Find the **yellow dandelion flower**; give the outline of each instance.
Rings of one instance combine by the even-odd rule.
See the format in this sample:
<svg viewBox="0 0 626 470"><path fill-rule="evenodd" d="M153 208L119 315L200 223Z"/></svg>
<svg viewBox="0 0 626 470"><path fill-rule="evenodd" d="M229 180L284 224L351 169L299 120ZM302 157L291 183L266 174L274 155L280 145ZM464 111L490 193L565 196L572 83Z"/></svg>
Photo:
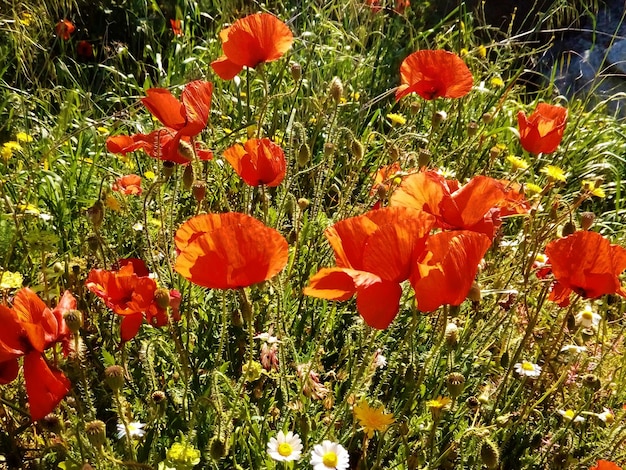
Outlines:
<svg viewBox="0 0 626 470"><path fill-rule="evenodd" d="M371 407L365 400L361 400L354 408L354 413L357 421L369 438L373 437L375 431L385 432L390 425L394 423L395 420L393 414L385 413L384 406L382 406L375 408Z"/></svg>
<svg viewBox="0 0 626 470"><path fill-rule="evenodd" d="M478 55L482 58L485 58L487 54L487 50L485 46L481 45L477 48Z"/></svg>
<svg viewBox="0 0 626 470"><path fill-rule="evenodd" d="M529 166L529 164L524 160L515 156L511 155L510 155L506 157L507 161L511 164L514 170L526 170Z"/></svg>
<svg viewBox="0 0 626 470"><path fill-rule="evenodd" d="M14 141L8 141L10 142L5 142L3 145L4 148L8 148L13 151L19 151L23 150L23 149L19 143L20 142Z"/></svg>
<svg viewBox="0 0 626 470"><path fill-rule="evenodd" d="M247 93L245 91L241 91L240 93L240 97L242 98L246 98L247 97Z"/></svg>
<svg viewBox="0 0 626 470"><path fill-rule="evenodd" d="M31 142L33 141L33 137L29 135L24 132L18 132L16 135L16 139L18 143L20 142L24 142L26 143Z"/></svg>
<svg viewBox="0 0 626 470"><path fill-rule="evenodd" d="M538 194L542 192L543 190L541 187L533 183L526 183L524 186L526 194L527 193L534 194Z"/></svg>
<svg viewBox="0 0 626 470"><path fill-rule="evenodd" d="M17 289L22 287L23 281L23 276L18 272L4 271L0 279L0 289Z"/></svg>
<svg viewBox="0 0 626 470"><path fill-rule="evenodd" d="M540 170L541 172L547 175L549 180L554 181L566 182L566 177L564 171L560 168L556 166L552 165L548 165Z"/></svg>
<svg viewBox="0 0 626 470"><path fill-rule="evenodd" d="M97 132L101 135L106 135L110 132L109 131L106 127L101 126L96 128Z"/></svg>
<svg viewBox="0 0 626 470"><path fill-rule="evenodd" d="M504 86L504 82L501 77L498 76L494 76L496 77L491 78L490 82L491 86L496 88L500 88Z"/></svg>
<svg viewBox="0 0 626 470"><path fill-rule="evenodd" d="M223 130L226 135L229 135L233 133L232 129L228 128L224 128Z"/></svg>
<svg viewBox="0 0 626 470"><path fill-rule="evenodd" d="M350 96L353 101L359 101L360 99L360 93L358 92L352 92Z"/></svg>
<svg viewBox="0 0 626 470"><path fill-rule="evenodd" d="M144 173L144 177L147 179L151 180L155 180L156 178L156 174L152 171L149 170Z"/></svg>
<svg viewBox="0 0 626 470"><path fill-rule="evenodd" d="M4 160L7 160L11 158L13 154L13 152L11 149L11 148L3 146L0 150L0 154Z"/></svg>
<svg viewBox="0 0 626 470"><path fill-rule="evenodd" d="M460 56L462 57L467 55L469 51L468 50L467 48L462 48L460 51Z"/></svg>
<svg viewBox="0 0 626 470"><path fill-rule="evenodd" d="M582 185L582 189L592 195L600 198L604 198L606 195L603 189L596 185L596 182L591 180L583 180Z"/></svg>
<svg viewBox="0 0 626 470"><path fill-rule="evenodd" d="M309 119L309 123L311 124L315 124L317 123L317 119L316 117L312 117Z"/></svg>
<svg viewBox="0 0 626 470"><path fill-rule="evenodd" d="M440 396L435 399L427 401L426 405L430 410L434 419L437 420L441 417L442 411L448 409L450 404L452 400L449 398Z"/></svg>
<svg viewBox="0 0 626 470"><path fill-rule="evenodd" d="M392 113L390 113L385 116L391 121L392 124L397 125L405 125L406 123L406 119L403 115Z"/></svg>
<svg viewBox="0 0 626 470"><path fill-rule="evenodd" d="M31 24L32 18L32 14L27 12L23 12L21 15L21 17L19 20L21 24L25 26L29 26Z"/></svg>
<svg viewBox="0 0 626 470"><path fill-rule="evenodd" d="M112 194L108 194L105 201L106 207L116 212L120 212L121 210L121 206L119 202Z"/></svg>

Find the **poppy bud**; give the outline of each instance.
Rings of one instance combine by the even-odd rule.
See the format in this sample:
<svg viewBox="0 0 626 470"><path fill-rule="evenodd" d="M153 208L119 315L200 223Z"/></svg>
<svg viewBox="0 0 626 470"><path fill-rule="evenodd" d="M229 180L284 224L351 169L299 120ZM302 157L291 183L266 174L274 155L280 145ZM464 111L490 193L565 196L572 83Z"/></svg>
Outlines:
<svg viewBox="0 0 626 470"><path fill-rule="evenodd" d="M501 153L502 152L500 148L496 146L493 146L490 150L489 154L490 158L492 161L496 159Z"/></svg>
<svg viewBox="0 0 626 470"><path fill-rule="evenodd" d="M300 147L297 158L297 162L300 167L301 167L305 166L308 162L310 158L310 149L308 145L303 143Z"/></svg>
<svg viewBox="0 0 626 470"><path fill-rule="evenodd" d="M447 113L444 111L438 111L433 115L432 120L432 126L434 130L436 130L440 127L441 123L445 121L447 118Z"/></svg>
<svg viewBox="0 0 626 470"><path fill-rule="evenodd" d="M185 166L185 167L182 178L183 185L185 189L189 189L192 187L194 180L194 176L193 165L189 164Z"/></svg>
<svg viewBox="0 0 626 470"><path fill-rule="evenodd" d="M185 141L181 140L179 142L178 149L178 153L187 160L191 161L194 157L194 150L191 144Z"/></svg>
<svg viewBox="0 0 626 470"><path fill-rule="evenodd" d="M467 125L467 130L468 136L470 136L471 137L476 135L478 130L478 125L476 122L472 121Z"/></svg>
<svg viewBox="0 0 626 470"><path fill-rule="evenodd" d="M488 112L486 113L484 113L481 118L484 123L487 124L491 123L493 120L493 114Z"/></svg>
<svg viewBox="0 0 626 470"><path fill-rule="evenodd" d="M483 464L489 469L494 469L498 467L500 455L497 447L493 441L486 439L481 443L480 450L480 457Z"/></svg>
<svg viewBox="0 0 626 470"><path fill-rule="evenodd" d="M599 390L601 387L601 382L597 375L593 374L587 374L583 376L582 381L583 385L595 391Z"/></svg>
<svg viewBox="0 0 626 470"><path fill-rule="evenodd" d="M460 396L464 388L465 378L463 374L454 372L449 374L446 379L446 384L449 394L454 398Z"/></svg>
<svg viewBox="0 0 626 470"><path fill-rule="evenodd" d="M351 145L351 150L357 162L361 160L363 158L364 154L364 148L363 144L359 141L355 139L353 139Z"/></svg>
<svg viewBox="0 0 626 470"><path fill-rule="evenodd" d="M210 455L213 459L217 461L226 456L228 452L226 444L223 440L216 436L210 441L209 446L209 451Z"/></svg>
<svg viewBox="0 0 626 470"><path fill-rule="evenodd" d="M593 224L593 223L595 219L595 214L592 212L583 212L581 216L581 229L584 230L589 230Z"/></svg>
<svg viewBox="0 0 626 470"><path fill-rule="evenodd" d="M171 161L164 161L162 167L162 173L165 180L169 179L173 173L175 167L175 163Z"/></svg>
<svg viewBox="0 0 626 470"><path fill-rule="evenodd" d="M419 112L421 108L421 103L416 101L415 101L411 103L409 107L410 113L414 115L418 113L420 113Z"/></svg>
<svg viewBox="0 0 626 470"><path fill-rule="evenodd" d="M203 201L206 195L206 185L205 183L200 181L196 181L192 186L192 193L197 202L200 203Z"/></svg>
<svg viewBox="0 0 626 470"><path fill-rule="evenodd" d="M295 82L297 82L301 79L302 73L302 68L300 64L295 62L292 62L290 66L290 72L292 77Z"/></svg>
<svg viewBox="0 0 626 470"><path fill-rule="evenodd" d="M301 210L305 210L310 205L310 201L308 199L304 198L299 198L297 202L298 205Z"/></svg>
<svg viewBox="0 0 626 470"><path fill-rule="evenodd" d="M58 415L52 413L48 413L43 419L38 422L45 430L58 434L62 431L62 423Z"/></svg>
<svg viewBox="0 0 626 470"><path fill-rule="evenodd" d="M121 366L117 365L113 365L105 368L105 380L108 386L114 391L118 391L123 387L124 383L124 370Z"/></svg>
<svg viewBox="0 0 626 470"><path fill-rule="evenodd" d="M458 343L458 326L454 323L448 323L446 326L444 336L446 344L450 347L455 347Z"/></svg>
<svg viewBox="0 0 626 470"><path fill-rule="evenodd" d="M343 85L341 81L338 77L334 77L331 82L329 89L329 94L336 104L340 104L339 103L343 94Z"/></svg>
<svg viewBox="0 0 626 470"><path fill-rule="evenodd" d="M473 302L480 302L481 300L481 290L480 286L477 282L473 282L472 286L471 286L467 296L467 298Z"/></svg>
<svg viewBox="0 0 626 470"><path fill-rule="evenodd" d="M104 205L101 200L97 200L87 211L87 216L92 224L96 229L100 227L102 223L104 216Z"/></svg>
<svg viewBox="0 0 626 470"><path fill-rule="evenodd" d="M166 401L166 396L164 392L159 390L156 391L151 394L151 398L154 404L159 405Z"/></svg>
<svg viewBox="0 0 626 470"><path fill-rule="evenodd" d="M85 433L91 445L97 448L101 448L106 441L106 428L105 423L99 420L95 420L90 422L85 425Z"/></svg>
<svg viewBox="0 0 626 470"><path fill-rule="evenodd" d="M78 333L79 329L83 326L82 313L77 310L69 310L64 313L63 317L66 324L69 330L74 334Z"/></svg>
<svg viewBox="0 0 626 470"><path fill-rule="evenodd" d="M334 152L335 150L335 146L333 143L329 142L328 142L324 144L324 155L327 157L331 156Z"/></svg>
<svg viewBox="0 0 626 470"><path fill-rule="evenodd" d="M562 229L562 236L565 237L570 235L576 232L576 228L575 224L571 221L567 221L569 222L565 223Z"/></svg>
<svg viewBox="0 0 626 470"><path fill-rule="evenodd" d="M170 295L168 290L163 288L158 288L154 293L154 300L158 306L162 309L166 309L169 307L170 299Z"/></svg>
<svg viewBox="0 0 626 470"><path fill-rule="evenodd" d="M592 339L595 335L595 331L591 328L583 328L581 331L583 342L587 342Z"/></svg>
<svg viewBox="0 0 626 470"><path fill-rule="evenodd" d="M240 328L243 326L243 318L241 312L238 310L234 310L231 314L231 321L234 326Z"/></svg>
<svg viewBox="0 0 626 470"><path fill-rule="evenodd" d="M97 236L91 236L87 238L87 243L90 250L94 252L97 252L100 247L100 242Z"/></svg>
<svg viewBox="0 0 626 470"><path fill-rule="evenodd" d="M418 156L418 164L419 168L427 167L429 163L431 158L431 153L426 149L421 148L423 149L419 149Z"/></svg>

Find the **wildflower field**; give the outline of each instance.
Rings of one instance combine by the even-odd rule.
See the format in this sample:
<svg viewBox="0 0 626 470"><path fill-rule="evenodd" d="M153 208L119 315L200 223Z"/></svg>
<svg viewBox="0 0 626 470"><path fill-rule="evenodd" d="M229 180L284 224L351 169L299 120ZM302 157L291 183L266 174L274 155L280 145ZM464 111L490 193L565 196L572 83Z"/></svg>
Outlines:
<svg viewBox="0 0 626 470"><path fill-rule="evenodd" d="M626 240L622 188L626 175L626 124L611 113L613 99L569 98L556 89L550 75L527 87L528 71L550 44L549 32L594 11L598 4L557 0L536 15L534 34L484 24L484 11L460 5L446 12L419 0L268 1L10 0L0 5L0 408L0 468L15 469L511 469L619 469L626 465L626 360L624 356Z"/></svg>

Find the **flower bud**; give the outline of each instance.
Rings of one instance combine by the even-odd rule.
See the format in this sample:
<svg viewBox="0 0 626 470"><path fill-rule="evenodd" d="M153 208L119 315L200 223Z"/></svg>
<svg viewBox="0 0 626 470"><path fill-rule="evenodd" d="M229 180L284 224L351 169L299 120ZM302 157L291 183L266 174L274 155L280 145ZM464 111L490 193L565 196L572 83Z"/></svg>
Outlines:
<svg viewBox="0 0 626 470"><path fill-rule="evenodd" d="M85 425L85 433L89 441L93 447L99 448L103 446L106 441L106 428L105 423L99 420L95 420L90 422Z"/></svg>
<svg viewBox="0 0 626 470"><path fill-rule="evenodd" d="M103 221L104 217L104 205L101 200L97 200L87 211L87 216L89 220L96 229L100 227Z"/></svg>
<svg viewBox="0 0 626 470"><path fill-rule="evenodd" d="M183 185L185 189L190 189L193 184L194 180L194 176L193 165L189 164L185 166L185 167L182 178Z"/></svg>
<svg viewBox="0 0 626 470"><path fill-rule="evenodd" d="M87 242L88 246L91 251L96 252L99 250L100 246L100 241L97 236L91 236L87 238Z"/></svg>
<svg viewBox="0 0 626 470"><path fill-rule="evenodd" d="M178 149L178 153L182 156L187 160L191 161L194 157L194 150L191 144L185 141L181 140L179 142Z"/></svg>
<svg viewBox="0 0 626 470"><path fill-rule="evenodd" d="M353 139L351 143L351 150L354 157L357 162L361 160L363 158L364 154L364 147L362 143L356 139Z"/></svg>
<svg viewBox="0 0 626 470"><path fill-rule="evenodd" d="M175 163L171 161L164 161L162 165L162 174L165 180L169 179L173 173L175 167Z"/></svg>
<svg viewBox="0 0 626 470"><path fill-rule="evenodd" d="M158 288L154 293L154 300L158 306L162 309L168 309L170 302L170 295L168 290L163 288Z"/></svg>
<svg viewBox="0 0 626 470"><path fill-rule="evenodd" d="M483 464L489 469L494 469L498 467L500 458L499 451L497 447L493 441L486 439L481 443L480 450L480 457Z"/></svg>
<svg viewBox="0 0 626 470"><path fill-rule="evenodd" d="M69 310L64 313L63 317L66 324L69 330L74 334L78 333L79 329L81 328L83 324L82 313L77 310Z"/></svg>
<svg viewBox="0 0 626 470"><path fill-rule="evenodd" d="M447 118L447 114L446 112L441 110L442 111L438 111L433 115L432 120L432 126L434 130L437 130L440 126Z"/></svg>
<svg viewBox="0 0 626 470"><path fill-rule="evenodd" d="M447 346L453 348L458 344L458 326L454 323L448 323L445 329L444 338Z"/></svg>
<svg viewBox="0 0 626 470"><path fill-rule="evenodd" d="M206 195L206 185L205 183L200 181L196 181L192 186L192 194L198 203L201 203L204 199Z"/></svg>
<svg viewBox="0 0 626 470"><path fill-rule="evenodd" d="M481 118L484 123L487 124L491 123L493 120L493 114L488 112L486 113L484 113Z"/></svg>
<svg viewBox="0 0 626 470"><path fill-rule="evenodd" d="M124 370L121 366L117 365L113 365L105 368L105 380L107 384L113 391L117 391L121 389L124 385Z"/></svg>
<svg viewBox="0 0 626 470"><path fill-rule="evenodd" d="M306 144L302 144L298 152L297 160L298 166L302 167L306 165L309 161L310 157L310 149L308 145Z"/></svg>
<svg viewBox="0 0 626 470"><path fill-rule="evenodd" d="M410 113L414 115L418 114L421 109L421 103L417 101L415 101L410 104L409 109Z"/></svg>
<svg viewBox="0 0 626 470"><path fill-rule="evenodd" d="M304 210L309 207L310 203L309 199L303 198L299 198L297 202L298 206L299 206L300 210Z"/></svg>
<svg viewBox="0 0 626 470"><path fill-rule="evenodd" d="M329 94L335 103L339 104L340 101L343 94L343 85L341 81L338 77L334 77L331 82L329 89Z"/></svg>
<svg viewBox="0 0 626 470"><path fill-rule="evenodd" d="M481 300L481 290L480 285L476 282L474 281L468 293L467 298L473 302L479 303Z"/></svg>
<svg viewBox="0 0 626 470"><path fill-rule="evenodd" d="M216 436L210 441L209 446L209 451L210 455L213 459L217 461L224 457L228 454L228 450L226 444L223 440Z"/></svg>
<svg viewBox="0 0 626 470"><path fill-rule="evenodd" d="M324 145L323 152L324 150L324 155L327 157L332 156L335 150L335 146L334 144L330 142L326 142Z"/></svg>
<svg viewBox="0 0 626 470"><path fill-rule="evenodd" d="M478 130L478 125L476 122L472 121L470 122L469 122L467 126L467 130L468 136L470 136L471 137L476 135Z"/></svg>
<svg viewBox="0 0 626 470"><path fill-rule="evenodd" d="M418 164L419 168L427 167L429 163L431 158L431 154L427 149L421 148L418 153Z"/></svg>
<svg viewBox="0 0 626 470"><path fill-rule="evenodd" d="M576 232L576 228L575 224L571 221L567 221L569 222L565 223L562 229L562 236L565 237L571 235Z"/></svg>
<svg viewBox="0 0 626 470"><path fill-rule="evenodd" d="M595 219L595 213L591 212L586 211L588 212L583 212L581 215L581 229L584 230L589 230L593 224Z"/></svg>
<svg viewBox="0 0 626 470"><path fill-rule="evenodd" d="M302 68L300 64L293 61L290 65L290 71L292 78L295 82L297 82L301 79L302 73Z"/></svg>

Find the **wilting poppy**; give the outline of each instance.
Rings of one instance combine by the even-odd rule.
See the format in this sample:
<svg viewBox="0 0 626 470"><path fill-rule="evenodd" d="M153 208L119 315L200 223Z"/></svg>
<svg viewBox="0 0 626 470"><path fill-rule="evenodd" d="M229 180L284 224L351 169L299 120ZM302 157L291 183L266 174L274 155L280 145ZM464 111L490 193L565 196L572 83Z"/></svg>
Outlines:
<svg viewBox="0 0 626 470"><path fill-rule="evenodd" d="M446 98L460 98L469 93L473 85L473 77L467 66L461 58L455 54L444 50L420 50L410 55L402 62L400 70L401 83L396 92L396 101L409 94L415 92L425 99L430 100L441 97Z"/></svg>
<svg viewBox="0 0 626 470"><path fill-rule="evenodd" d="M66 19L63 19L57 23L55 27L56 35L60 38L66 41L70 39L72 35L76 28L72 22Z"/></svg>
<svg viewBox="0 0 626 470"><path fill-rule="evenodd" d="M173 32L175 36L179 37L183 36L182 24L180 19L170 19L170 24Z"/></svg>
<svg viewBox="0 0 626 470"><path fill-rule="evenodd" d="M622 470L622 467L621 467L614 463L610 461L604 460L598 460L596 464L597 465L591 466L589 470Z"/></svg>
<svg viewBox="0 0 626 470"><path fill-rule="evenodd" d="M96 269L90 271L86 283L86 287L95 294L104 300L105 304L117 314L122 315L121 330L121 340L125 342L130 340L137 334L145 316L147 321L152 325L158 327L164 326L167 322L166 306L160 305L155 296L157 289L156 282L149 277L137 275L134 270L135 263L131 262L124 264L118 271L111 271Z"/></svg>
<svg viewBox="0 0 626 470"><path fill-rule="evenodd" d="M560 106L556 106L545 103L540 103L532 114L528 116L521 110L518 114L518 124L521 144L524 149L533 154L546 153L552 153L557 149L562 139L566 124L567 114L567 109Z"/></svg>
<svg viewBox="0 0 626 470"><path fill-rule="evenodd" d="M89 59L93 57L93 47L89 41L85 40L80 40L77 44L76 48L77 54L80 58L85 59Z"/></svg>
<svg viewBox="0 0 626 470"><path fill-rule="evenodd" d="M272 278L284 268L288 259L288 243L280 233L257 220L244 214L232 212L220 214L205 214L194 217L185 222L176 232L175 241L179 254L175 266L176 271L191 282L204 287L222 289L232 289L249 286Z"/></svg>
<svg viewBox="0 0 626 470"><path fill-rule="evenodd" d="M138 150L143 150L152 157L161 160L184 165L189 163L193 159L194 154L201 160L209 160L213 158L213 154L210 150L202 149L200 142L194 142L194 148L190 142L190 137L183 136L180 140L176 141L174 132L166 128L162 128L147 134L121 135L108 137L106 142L107 150L113 153L123 155Z"/></svg>
<svg viewBox="0 0 626 470"><path fill-rule="evenodd" d="M112 191L118 191L126 195L139 195L142 193L141 182L141 177L135 174L130 174L117 178L112 187Z"/></svg>
<svg viewBox="0 0 626 470"><path fill-rule="evenodd" d="M310 279L309 286L304 289L304 295L331 300L346 300L357 294L357 309L368 325L378 329L385 329L397 315L402 291L400 283L408 279L417 260L422 254L429 233L435 222L435 218L424 212L406 208L395 207L369 211L365 214L340 221L325 231L325 235L334 251L337 268L323 268Z"/></svg>
<svg viewBox="0 0 626 470"><path fill-rule="evenodd" d="M44 356L44 350L65 339L65 335L69 334L61 313L64 308L72 305L73 296L66 291L60 303L61 306L57 312L52 312L32 290L26 288L18 291L15 296L12 308L0 304L0 323L4 326L0 330L0 384L7 384L16 378L19 370L18 358L24 356L23 366L25 382L31 416L34 421L41 419L53 410L68 392L70 387L70 382L60 371L50 368Z"/></svg>
<svg viewBox="0 0 626 470"><path fill-rule="evenodd" d="M252 186L266 185L272 187L278 186L284 178L286 170L286 162L284 153L281 147L266 137L262 139L249 139L243 145L237 144L225 150L223 154L225 159L231 164L237 174L248 184Z"/></svg>
<svg viewBox="0 0 626 470"><path fill-rule="evenodd" d="M424 253L417 263L417 268L413 272L410 281L415 291L418 310L425 312L431 312L443 305L459 305L465 300L474 280L481 260L491 244L491 240L484 234L465 230L461 231L440 232L430 236L426 242Z"/></svg>
<svg viewBox="0 0 626 470"><path fill-rule="evenodd" d="M390 201L391 206L409 207L425 211L435 216L439 227L445 229L463 229L483 233L493 239L502 222L501 217L529 212L529 205L519 191L519 186L510 182L497 180L484 176L477 176L461 187L457 180L447 180L435 171L427 170L407 176L391 196Z"/></svg>
<svg viewBox="0 0 626 470"><path fill-rule="evenodd" d="M549 298L562 306L568 306L570 294L574 292L585 298L596 298L606 294L618 294L626 298L626 291L622 286L618 276L626 269L626 249L618 245L613 245L605 238L596 232L584 231L578 231L571 235L551 242L546 247L545 252L548 257L554 277L556 281L552 288Z"/></svg>
<svg viewBox="0 0 626 470"><path fill-rule="evenodd" d="M224 55L210 64L213 69L223 80L229 80L236 76L244 67L255 67L260 63L273 61L279 59L291 47L293 40L293 34L287 25L276 17L267 13L260 13L245 17L234 22L232 26L224 29L220 33Z"/></svg>

